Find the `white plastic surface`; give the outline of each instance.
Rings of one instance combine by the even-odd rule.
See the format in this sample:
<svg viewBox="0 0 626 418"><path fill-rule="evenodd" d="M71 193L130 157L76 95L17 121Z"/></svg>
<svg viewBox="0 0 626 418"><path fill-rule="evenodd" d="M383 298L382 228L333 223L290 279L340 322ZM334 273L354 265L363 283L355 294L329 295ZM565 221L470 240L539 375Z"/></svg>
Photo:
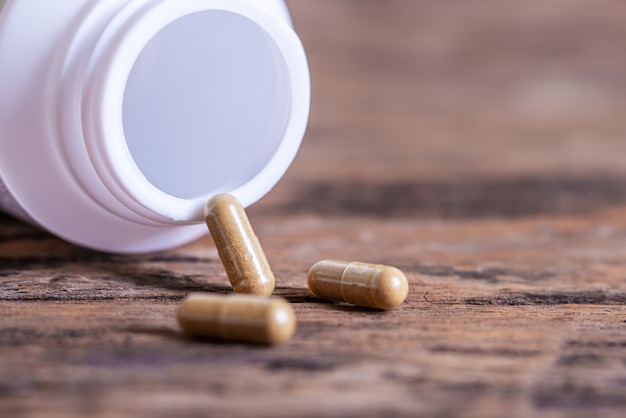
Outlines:
<svg viewBox="0 0 626 418"><path fill-rule="evenodd" d="M125 0L54 2L35 0L8 0L0 16L0 177L13 199L38 223L64 239L92 248L120 253L151 251L174 247L206 233L206 227L200 222L205 199L216 192L232 192L247 206L266 194L284 173L296 154L308 119L309 93L308 69L302 47L292 29L283 1L266 0Z"/></svg>

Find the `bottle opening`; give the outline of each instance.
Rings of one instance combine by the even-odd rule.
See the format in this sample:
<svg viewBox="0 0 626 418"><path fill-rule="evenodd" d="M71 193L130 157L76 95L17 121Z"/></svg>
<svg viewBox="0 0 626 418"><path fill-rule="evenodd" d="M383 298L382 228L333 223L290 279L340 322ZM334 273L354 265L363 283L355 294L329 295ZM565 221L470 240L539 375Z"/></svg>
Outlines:
<svg viewBox="0 0 626 418"><path fill-rule="evenodd" d="M136 165L149 182L163 192L179 199L196 199L220 192L229 192L247 183L263 170L274 155L282 140L290 117L291 94L288 70L274 41L256 23L242 15L226 11L210 10L184 15L161 29L145 46L131 69L123 95L122 120L126 144Z"/></svg>
<svg viewBox="0 0 626 418"><path fill-rule="evenodd" d="M277 183L295 157L305 130L309 112L310 84L307 61L301 43L289 25L263 3L238 0L191 0L183 2L161 0L153 2L131 2L118 13L99 38L88 64L82 101L84 108L82 132L90 161L105 191L98 199L119 215L164 224L181 224L201 222L206 199L217 193L231 193L247 206L261 198ZM111 195L115 203L105 203Z"/></svg>

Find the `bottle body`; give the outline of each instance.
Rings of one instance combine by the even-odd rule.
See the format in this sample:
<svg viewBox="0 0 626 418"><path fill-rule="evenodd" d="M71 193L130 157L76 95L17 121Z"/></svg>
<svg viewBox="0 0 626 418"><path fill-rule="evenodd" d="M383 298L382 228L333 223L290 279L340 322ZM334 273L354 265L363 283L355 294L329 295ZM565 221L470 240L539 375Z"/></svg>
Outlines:
<svg viewBox="0 0 626 418"><path fill-rule="evenodd" d="M8 0L0 11L0 147L0 196L2 209L37 224L74 243L100 250L122 253L152 251L174 247L206 233L202 211L207 199L217 193L231 193L248 206L266 194L283 175L297 152L308 118L310 90L308 68L302 46L292 28L283 2L275 0L112 0L102 1L84 0L61 5L33 0ZM39 29L32 34L26 30L31 24ZM33 15L42 17L35 24Z"/></svg>

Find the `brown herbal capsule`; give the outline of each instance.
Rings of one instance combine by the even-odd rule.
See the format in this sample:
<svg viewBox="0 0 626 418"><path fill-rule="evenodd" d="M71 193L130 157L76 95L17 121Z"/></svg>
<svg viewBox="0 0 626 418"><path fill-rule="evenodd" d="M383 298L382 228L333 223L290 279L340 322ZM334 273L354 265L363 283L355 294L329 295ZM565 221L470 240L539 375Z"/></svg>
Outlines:
<svg viewBox="0 0 626 418"><path fill-rule="evenodd" d="M316 296L323 299L345 302L360 306L381 309L391 309L400 306L408 296L408 282L404 274L398 269L394 267L356 262L347 262L328 260L324 260L313 265L308 274L307 280L310 291Z"/></svg>
<svg viewBox="0 0 626 418"><path fill-rule="evenodd" d="M284 299L262 297L253 295L234 295L192 294L185 299L178 308L177 317L179 324L186 334L190 336L216 338L224 340L273 345L287 340L293 335L296 325L295 315L290 305Z"/></svg>
<svg viewBox="0 0 626 418"><path fill-rule="evenodd" d="M218 194L209 199L206 206L206 223L217 248L218 253L234 291L238 293L247 293L268 296L273 293L275 285L275 278L260 244L251 226L247 216L240 202L234 197L228 194Z"/></svg>

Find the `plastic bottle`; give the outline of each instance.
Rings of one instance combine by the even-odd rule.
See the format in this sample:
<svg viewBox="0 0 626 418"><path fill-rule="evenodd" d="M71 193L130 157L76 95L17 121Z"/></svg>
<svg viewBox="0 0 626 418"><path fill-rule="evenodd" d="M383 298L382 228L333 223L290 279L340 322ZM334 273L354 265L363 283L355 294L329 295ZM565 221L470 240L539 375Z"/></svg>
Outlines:
<svg viewBox="0 0 626 418"><path fill-rule="evenodd" d="M59 2L35 0L0 0L0 207L7 212L34 223L71 242L94 249L119 253L147 252L175 247L204 235L203 208L208 198L217 193L232 193L247 207L265 195L280 179L295 156L303 136L309 113L310 89L308 65L300 40L292 29L286 6L281 0L78 0Z"/></svg>

